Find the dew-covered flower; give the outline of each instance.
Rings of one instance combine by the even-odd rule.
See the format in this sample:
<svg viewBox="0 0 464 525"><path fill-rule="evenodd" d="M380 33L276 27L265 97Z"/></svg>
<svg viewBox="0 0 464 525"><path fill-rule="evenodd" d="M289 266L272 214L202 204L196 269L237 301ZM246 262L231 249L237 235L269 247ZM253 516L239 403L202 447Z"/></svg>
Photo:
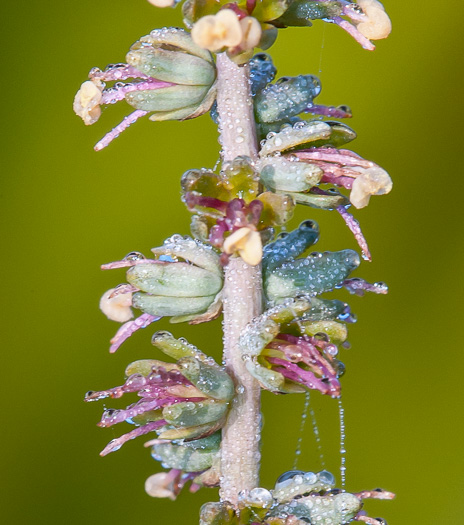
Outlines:
<svg viewBox="0 0 464 525"><path fill-rule="evenodd" d="M341 364L334 357L338 351L336 346L327 340L317 338L304 333L299 336L283 333L286 329L285 326L311 309L311 302L304 298L288 300L284 304L271 308L248 324L239 341L239 347L248 370L258 381L262 387L275 393L296 393L311 390L316 390L336 398L340 395L340 384L338 377L344 370Z"/></svg>
<svg viewBox="0 0 464 525"><path fill-rule="evenodd" d="M104 456L119 449L124 443L139 436L154 432L158 434L159 440L153 443L153 455L160 459L166 466L190 472L202 472L211 467L213 457L207 458L205 450L209 451L210 455L217 452L218 444L217 438L208 438L220 429L225 420L229 403L234 395L234 385L228 374L211 359L183 339L175 339L169 332L157 332L153 337L152 344L176 360L176 364L153 360L136 361L126 368L127 379L123 385L102 391L91 391L86 394L85 401L94 401L108 398L119 399L125 394L136 393L140 399L124 409L106 409L98 425L105 428L124 422L136 425L135 429L110 442L100 454ZM197 444L200 451L195 455L187 454L186 450L165 445L172 440L197 440L207 438L207 442Z"/></svg>
<svg viewBox="0 0 464 525"><path fill-rule="evenodd" d="M371 260L369 249L357 221L347 210L351 203L357 208L362 208L368 204L370 196L389 193L392 188L392 183L388 173L373 162L366 160L351 150L338 148L355 138L356 134L347 126L338 122L307 121L285 126L278 133L269 133L266 140L262 141L258 166L261 180L268 189L289 195L298 203L312 207L338 211L354 235L363 253L364 259ZM352 191L349 200L335 189L341 187ZM319 188L320 184L331 184L333 188L325 189Z"/></svg>
<svg viewBox="0 0 464 525"><path fill-rule="evenodd" d="M256 265L261 261L262 245L269 237L272 226L284 224L291 217L294 206L293 200L284 195L280 196L269 192L259 193L259 176L248 157L238 157L232 161L224 164L219 174L207 169L190 170L183 175L181 183L184 194L183 199L191 212L195 214L192 223L192 233L224 252L220 260L226 265L229 254L238 253L249 264Z"/></svg>
<svg viewBox="0 0 464 525"><path fill-rule="evenodd" d="M127 63L109 65L104 71L94 67L89 74L90 80L83 83L75 98L74 110L88 125L96 122L101 114L101 106L112 104L124 100L136 110L128 116L94 147L98 151L105 147L123 131L140 117L151 114L149 118L154 121L191 119L201 115L209 110L215 99L216 93L215 83L216 73L214 62L210 53L196 45L192 40L189 33L181 29L172 28L157 29L134 43L126 57ZM106 82L115 82L111 87L106 88ZM124 83L129 78L132 82Z"/></svg>
<svg viewBox="0 0 464 525"><path fill-rule="evenodd" d="M147 326L163 317L170 317L172 322L188 322L195 324L211 320L219 315L222 306L221 293L223 282L223 272L218 254L210 247L189 237L174 235L166 240L163 246L151 249L156 258L148 259L138 252L131 252L122 260L103 265L101 269L129 268L126 274L128 284L122 284L104 294L100 304L102 311L111 319L125 322L111 341L111 352L116 351L122 343L136 331ZM138 318L130 322L131 306L143 312Z"/></svg>
<svg viewBox="0 0 464 525"><path fill-rule="evenodd" d="M205 503L200 512L200 525L215 525L219 523L232 523L240 516L240 522L244 525L258 524L275 525L301 525L317 523L336 525L344 525L353 521L362 522L372 525L384 525L385 521L380 518L375 519L368 517L362 509L364 500L368 498L386 500L391 500L396 496L392 493L381 489L352 493L335 488L335 478L332 473L325 470L317 473L298 470L290 470L279 476L273 490L257 487L251 490L244 490L239 493L237 509L227 502L215 503Z"/></svg>
<svg viewBox="0 0 464 525"><path fill-rule="evenodd" d="M277 19L271 22L277 27L296 26L311 26L313 20L321 19L327 22L336 24L347 32L365 49L374 51L375 47L370 40L376 40L386 38L391 30L391 22L381 3L376 0L360 0L356 2L351 2L347 0L295 0L289 3L288 9Z"/></svg>

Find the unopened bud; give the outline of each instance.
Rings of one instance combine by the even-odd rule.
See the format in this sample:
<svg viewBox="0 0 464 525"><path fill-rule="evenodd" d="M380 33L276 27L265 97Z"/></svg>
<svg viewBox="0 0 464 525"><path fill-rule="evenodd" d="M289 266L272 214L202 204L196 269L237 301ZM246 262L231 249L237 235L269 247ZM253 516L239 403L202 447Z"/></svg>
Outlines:
<svg viewBox="0 0 464 525"><path fill-rule="evenodd" d="M132 294L130 293L119 294L112 297L112 296L116 289L110 289L104 293L100 301L100 308L105 315L111 320L123 323L133 318L133 314L131 309L132 301Z"/></svg>
<svg viewBox="0 0 464 525"><path fill-rule="evenodd" d="M100 101L101 103L102 97L103 85L97 81L98 82L88 81L84 82L76 94L73 105L73 109L78 116L81 117L86 125L94 124L99 118L101 114Z"/></svg>
<svg viewBox="0 0 464 525"><path fill-rule="evenodd" d="M374 167L363 170L361 174L354 180L350 196L351 203L358 209L367 206L372 195L381 195L389 193L392 188L392 181L388 173L384 170L378 167Z"/></svg>
<svg viewBox="0 0 464 525"><path fill-rule="evenodd" d="M356 2L362 9L368 20L359 23L357 26L357 30L368 39L375 40L387 38L391 31L392 27L390 19L385 11L384 7L378 0L360 0Z"/></svg>

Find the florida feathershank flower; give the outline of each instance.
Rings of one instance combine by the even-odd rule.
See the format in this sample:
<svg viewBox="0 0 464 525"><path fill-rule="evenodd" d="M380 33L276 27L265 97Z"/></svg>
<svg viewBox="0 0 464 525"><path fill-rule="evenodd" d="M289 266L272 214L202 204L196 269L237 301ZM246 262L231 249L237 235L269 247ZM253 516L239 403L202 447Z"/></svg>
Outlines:
<svg viewBox="0 0 464 525"><path fill-rule="evenodd" d="M142 399L124 409L106 409L98 425L105 428L124 422L136 425L136 429L110 442L101 453L102 457L117 450L127 441L155 431L162 442L154 443L156 455L161 456L163 463L169 463L167 456L171 457L172 468L176 468L175 457L175 450L163 448L164 442L184 439L188 441L205 438L215 433L224 423L229 403L234 395L234 385L227 373L212 360L192 345L183 340L176 339L168 332L157 332L153 337L153 345L176 360L176 364L153 360L140 360L129 365L126 370L127 379L124 385L101 391L91 391L86 394L85 401L94 401L109 398L118 399L126 394L135 393ZM207 470L197 467L206 465L197 461L190 471ZM183 469L190 470L188 464L183 464Z"/></svg>
<svg viewBox="0 0 464 525"><path fill-rule="evenodd" d="M83 83L75 98L74 109L87 125L94 124L101 114L101 106L112 104L124 100L136 110L128 116L94 147L98 151L105 147L124 130L141 117L150 114L150 120L158 121L169 120L183 120L197 117L209 110L215 99L215 86L216 74L215 65L210 53L196 45L192 40L189 33L181 29L172 28L157 29L134 43L126 57L127 63L109 65L104 71L94 67L89 74L90 80ZM114 82L112 87L106 88L106 82ZM132 82L124 83L129 78Z"/></svg>
<svg viewBox="0 0 464 525"><path fill-rule="evenodd" d="M101 299L100 307L105 315L114 320L126 321L111 341L111 352L116 351L122 343L136 331L147 326L163 317L170 317L172 322L181 322L188 321L195 324L211 320L219 315L222 306L221 293L223 282L223 274L219 256L211 247L189 237L174 235L167 239L163 245L151 250L157 258L147 259L139 252L132 252L121 260L103 265L102 270L128 268L126 275L128 282L106 292ZM142 311L142 315L130 322L129 318L131 306Z"/></svg>

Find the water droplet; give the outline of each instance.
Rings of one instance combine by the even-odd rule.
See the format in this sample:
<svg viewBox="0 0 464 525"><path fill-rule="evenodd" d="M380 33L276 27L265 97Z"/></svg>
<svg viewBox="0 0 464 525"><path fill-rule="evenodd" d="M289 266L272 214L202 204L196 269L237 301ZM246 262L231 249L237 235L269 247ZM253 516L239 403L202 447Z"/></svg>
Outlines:
<svg viewBox="0 0 464 525"><path fill-rule="evenodd" d="M133 261L142 260L147 258L142 254L142 253L134 251L127 254L124 258L124 260Z"/></svg>

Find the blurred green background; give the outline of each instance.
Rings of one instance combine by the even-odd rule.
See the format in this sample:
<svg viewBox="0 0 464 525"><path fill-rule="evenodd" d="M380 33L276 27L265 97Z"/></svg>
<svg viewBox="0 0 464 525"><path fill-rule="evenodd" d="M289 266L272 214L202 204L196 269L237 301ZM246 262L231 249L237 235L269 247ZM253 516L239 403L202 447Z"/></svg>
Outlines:
<svg viewBox="0 0 464 525"><path fill-rule="evenodd" d="M154 27L180 24L180 10L158 10L143 0L113 0L70 2L9 2L3 6L3 124L2 128L1 239L3 253L2 378L1 484L2 524L195 524L201 503L218 498L214 490L180 494L177 502L150 499L142 490L146 477L160 469L138 439L103 460L97 454L109 440L123 432L120 428L105 430L96 427L103 405L82 403L85 391L119 385L127 362L155 355L149 338L156 329L169 329L219 358L221 345L220 322L194 327L161 323L131 338L115 356L108 355L108 341L118 327L99 313L97 306L102 292L124 280L123 271L100 273L99 264L118 259L134 249L147 253L171 233L188 233L189 215L179 200L179 176L188 168L214 165L218 155L217 133L208 116L183 123L153 123L143 119L99 154L91 147L130 110L124 103L107 109L98 123L87 129L71 110L73 96L91 67L122 61L131 43ZM364 264L356 274L370 280L385 280L390 286L390 295L359 298L340 292L339 297L349 300L360 320L350 330L351 349L342 353L348 371L343 379L343 402L346 410L347 488L353 491L381 486L398 493L396 501L367 503L370 516L383 516L392 525L463 523L463 435L461 378L464 361L460 333L462 318L462 192L460 118L462 114L462 2L410 1L390 0L385 4L395 26L390 39L379 42L375 53L364 51L340 28L319 22L311 29L283 30L272 52L280 75L319 74L324 87L318 103L351 105L354 116L350 123L359 134L351 149L387 168L394 180L394 191L387 197L373 198L368 209L357 212L375 260ZM263 394L264 415L262 485L270 488L278 475L292 467L304 398ZM328 468L337 473L339 462L337 403L315 394L313 398ZM318 221L323 232L318 250L357 248L340 218L332 213L300 209L293 224L310 217ZM307 426L299 466L305 470L321 469L312 434Z"/></svg>

